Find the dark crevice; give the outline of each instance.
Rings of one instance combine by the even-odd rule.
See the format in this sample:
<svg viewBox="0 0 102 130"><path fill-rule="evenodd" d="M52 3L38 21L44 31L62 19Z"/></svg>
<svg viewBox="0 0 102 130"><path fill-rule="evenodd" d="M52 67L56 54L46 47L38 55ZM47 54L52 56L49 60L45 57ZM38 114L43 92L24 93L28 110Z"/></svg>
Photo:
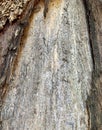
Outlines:
<svg viewBox="0 0 102 130"><path fill-rule="evenodd" d="M16 55L15 55L18 49L17 49L19 46L21 38L23 32L23 28L22 27L19 31L18 35L16 37L14 36L15 34L12 35L12 39L9 41L10 43L8 47L8 49L5 56L2 58L4 58L3 63L4 64L0 66L1 67L0 76L0 130L2 130L2 119L1 114L3 102L3 100L6 94L6 92L8 88L7 88L9 80L11 70L13 63L14 60ZM19 26L18 25L14 25L16 26L16 28L17 30Z"/></svg>
<svg viewBox="0 0 102 130"><path fill-rule="evenodd" d="M95 69L95 63L94 54L92 42L90 34L91 33L90 22L90 17L89 19L90 15L90 10L88 6L88 2L87 4L86 0L83 0L83 1L85 8L86 19L87 25L88 29L87 27L89 34L89 41L90 45L91 55L93 63L93 69Z"/></svg>
<svg viewBox="0 0 102 130"><path fill-rule="evenodd" d="M96 74L97 72L97 75L100 75L100 58L99 49L97 41L97 37L96 34L97 36L96 32L95 23L94 16L92 10L92 8L89 2L89 0L83 0L86 12L86 17L88 29L89 35L89 40L91 52L91 54L93 62L93 70Z"/></svg>
<svg viewBox="0 0 102 130"><path fill-rule="evenodd" d="M83 0L84 6L85 6L86 16L87 23L89 35L89 39L90 47L91 55L93 63L92 80L91 85L90 96L89 94L86 102L87 110L87 111L89 119L88 120L88 129L91 130L101 130L100 127L100 125L99 120L102 120L98 118L100 114L98 106L100 103L98 102L100 102L98 97L99 95L99 90L98 90L100 86L99 83L97 86L97 81L99 80L101 71L100 55L99 50L96 30L94 15L93 13L94 13L92 9L92 5L89 0Z"/></svg>

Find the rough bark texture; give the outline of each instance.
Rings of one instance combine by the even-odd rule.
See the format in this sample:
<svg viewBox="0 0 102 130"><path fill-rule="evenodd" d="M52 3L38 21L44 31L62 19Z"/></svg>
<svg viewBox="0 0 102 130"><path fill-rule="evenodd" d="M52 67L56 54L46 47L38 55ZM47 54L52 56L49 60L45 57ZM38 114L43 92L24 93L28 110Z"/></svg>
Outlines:
<svg viewBox="0 0 102 130"><path fill-rule="evenodd" d="M87 102L89 110L90 124L90 128L93 130L102 130L102 1L100 0L86 0L87 20L88 19L90 41L92 53L93 65L92 82L91 92L89 96L88 97Z"/></svg>
<svg viewBox="0 0 102 130"><path fill-rule="evenodd" d="M101 81L102 83L101 69L102 65L101 60L102 53L101 48L101 33L102 27L101 23L102 19L101 2L94 0L85 1L79 0L60 0L52 1L49 6L49 11L47 15L46 19L44 19L43 14L43 2L38 3L41 8L39 12L35 14L34 12L29 20L29 24L24 31L24 29L30 15L33 7L32 0L27 7L26 11L21 19L8 26L0 35L0 50L2 50L0 54L0 83L1 105L1 119L0 121L2 130L91 130L101 130L101 116L102 118L101 109ZM10 35L8 38L8 33Z"/></svg>

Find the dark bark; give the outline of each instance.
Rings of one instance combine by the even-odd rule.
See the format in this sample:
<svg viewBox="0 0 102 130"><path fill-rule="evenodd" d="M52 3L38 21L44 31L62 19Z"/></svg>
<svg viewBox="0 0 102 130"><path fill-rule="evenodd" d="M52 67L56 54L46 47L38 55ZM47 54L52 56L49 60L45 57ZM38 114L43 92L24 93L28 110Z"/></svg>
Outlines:
<svg viewBox="0 0 102 130"><path fill-rule="evenodd" d="M88 97L87 102L86 102L88 106L89 116L89 128L92 130L101 130L102 128L102 96L102 2L101 2L98 0L87 0L83 2L85 2L86 14L87 21L89 30L90 41L91 51L93 62L92 82L92 86L90 95Z"/></svg>

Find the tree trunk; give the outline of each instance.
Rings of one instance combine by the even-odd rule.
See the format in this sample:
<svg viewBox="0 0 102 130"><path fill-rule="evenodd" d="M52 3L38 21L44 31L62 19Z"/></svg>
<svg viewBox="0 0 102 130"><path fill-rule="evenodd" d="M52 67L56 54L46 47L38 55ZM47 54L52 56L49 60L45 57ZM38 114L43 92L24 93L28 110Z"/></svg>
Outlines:
<svg viewBox="0 0 102 130"><path fill-rule="evenodd" d="M0 93L1 97L0 102L0 118L1 130L102 130L102 116L101 97L102 75L102 49L101 45L102 39L102 2L98 0L58 0L54 1L54 0L49 3L48 14L47 11L48 2L47 5L45 0L45 7L44 6L44 1L34 0L25 0L25 5L23 2L21 13L12 16L11 9L8 16L2 14L2 22L0 25L1 28L0 37ZM20 9L17 5L17 9L20 10ZM44 10L44 16L42 15Z"/></svg>

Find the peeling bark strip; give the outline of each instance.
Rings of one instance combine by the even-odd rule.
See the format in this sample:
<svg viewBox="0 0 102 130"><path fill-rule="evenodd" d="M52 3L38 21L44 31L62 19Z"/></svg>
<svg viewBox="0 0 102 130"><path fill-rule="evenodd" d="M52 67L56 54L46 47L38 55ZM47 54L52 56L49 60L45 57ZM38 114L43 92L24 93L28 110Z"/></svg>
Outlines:
<svg viewBox="0 0 102 130"><path fill-rule="evenodd" d="M1 117L2 101L3 97L6 91L5 87L8 81L10 75L10 71L12 68L14 59L17 54L17 50L18 50L22 34L23 34L23 31L26 26L28 22L28 20L32 12L37 4L38 4L39 0L35 0L19 1L20 0L16 1L8 0L10 1L5 0L1 0L3 1L0 1L0 31L2 28L2 31L0 33L0 127L1 129L2 121ZM45 1L44 17L45 16L46 18L46 14L48 7L49 0L47 1ZM6 25L6 26L3 30L4 25ZM16 19L17 19L17 21L13 21ZM9 24L9 22L11 23L12 21L12 24Z"/></svg>
<svg viewBox="0 0 102 130"><path fill-rule="evenodd" d="M92 86L90 95L88 96L87 103L89 111L90 116L89 114L90 120L89 129L94 130L102 130L102 102L101 104L102 98L102 46L101 48L102 44L102 2L101 2L98 0L86 0L85 3L86 12L88 23L89 33L90 39L90 43L92 55L93 61L93 67L92 82Z"/></svg>

